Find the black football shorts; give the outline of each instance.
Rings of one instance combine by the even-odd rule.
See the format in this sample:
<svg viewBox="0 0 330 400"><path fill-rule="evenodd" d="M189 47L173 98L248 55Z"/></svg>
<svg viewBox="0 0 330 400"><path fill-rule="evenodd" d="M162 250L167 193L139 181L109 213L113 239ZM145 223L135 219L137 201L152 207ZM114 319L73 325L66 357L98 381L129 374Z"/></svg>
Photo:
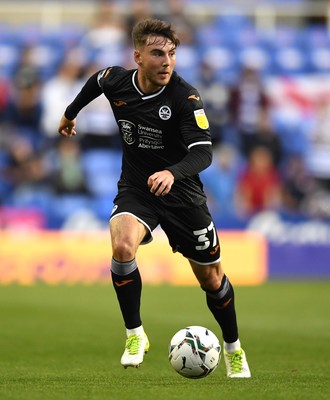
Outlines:
<svg viewBox="0 0 330 400"><path fill-rule="evenodd" d="M149 196L133 188L127 188L120 190L114 201L114 206L111 215L110 220L121 214L129 214L133 216L143 224L149 232L144 239L142 244L146 244L152 240L152 232L159 224L165 233L174 252L178 251L185 257L200 264L209 264L216 263L220 258L220 246L217 231L207 206L205 203L200 206L182 207L169 207L164 205L159 198Z"/></svg>

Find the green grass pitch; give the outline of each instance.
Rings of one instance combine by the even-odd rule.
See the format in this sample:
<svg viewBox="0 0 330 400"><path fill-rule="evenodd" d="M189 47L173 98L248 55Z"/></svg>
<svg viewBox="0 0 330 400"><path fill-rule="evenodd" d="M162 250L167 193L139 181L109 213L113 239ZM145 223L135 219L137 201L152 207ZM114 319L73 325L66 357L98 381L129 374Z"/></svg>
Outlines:
<svg viewBox="0 0 330 400"><path fill-rule="evenodd" d="M112 285L74 286L48 286L40 284L31 287L15 286L0 286L0 399L85 400L107 399L116 400L148 399L165 400L185 399L198 400L244 399L315 400L330 399L330 316L329 310L330 282L271 282L257 287L236 287L236 301L241 340L247 354L253 378L245 380L226 379L223 358L214 373L204 379L190 380L182 377L173 370L167 358L168 345L173 333L188 325L203 325L214 331L222 341L219 329L206 307L204 295L198 287L147 286L143 287L142 310L143 323L151 343L150 351L140 369L125 369L119 364L125 339L123 326Z"/></svg>

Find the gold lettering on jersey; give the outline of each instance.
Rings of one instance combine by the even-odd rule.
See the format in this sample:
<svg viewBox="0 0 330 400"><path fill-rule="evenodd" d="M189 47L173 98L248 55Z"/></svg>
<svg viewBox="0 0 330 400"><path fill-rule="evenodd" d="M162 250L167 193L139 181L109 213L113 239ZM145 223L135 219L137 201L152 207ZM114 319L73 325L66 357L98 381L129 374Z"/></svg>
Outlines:
<svg viewBox="0 0 330 400"><path fill-rule="evenodd" d="M203 129L207 129L209 128L209 124L208 120L204 111L204 109L198 109L200 110L195 110L194 113L196 122L199 128Z"/></svg>

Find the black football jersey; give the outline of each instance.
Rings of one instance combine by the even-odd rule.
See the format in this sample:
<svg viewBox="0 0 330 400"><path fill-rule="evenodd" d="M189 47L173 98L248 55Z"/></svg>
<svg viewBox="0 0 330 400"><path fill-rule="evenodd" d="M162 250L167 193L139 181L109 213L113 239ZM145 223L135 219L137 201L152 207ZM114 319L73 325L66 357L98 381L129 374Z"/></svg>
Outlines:
<svg viewBox="0 0 330 400"><path fill-rule="evenodd" d="M208 122L203 109L203 104L198 91L186 82L174 72L168 85L151 94L145 94L141 92L136 83L137 70L127 70L121 67L110 67L98 73L98 84L109 101L118 125L123 145L123 159L122 172L119 183L119 188L127 185L136 187L141 190L148 192L147 179L155 172L163 170L180 162L193 146L204 145L211 145L211 140ZM205 203L205 195L198 174L184 179L175 181L169 194L158 199L172 206Z"/></svg>

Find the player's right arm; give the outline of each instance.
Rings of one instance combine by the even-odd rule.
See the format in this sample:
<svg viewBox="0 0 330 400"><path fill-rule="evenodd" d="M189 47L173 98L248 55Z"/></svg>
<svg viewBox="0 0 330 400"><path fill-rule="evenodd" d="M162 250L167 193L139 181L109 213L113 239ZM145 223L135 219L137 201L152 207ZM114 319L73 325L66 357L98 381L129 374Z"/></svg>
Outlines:
<svg viewBox="0 0 330 400"><path fill-rule="evenodd" d="M102 94L102 90L99 84L99 77L102 72L99 71L91 76L87 81L81 90L73 101L66 109L62 117L58 128L58 132L63 136L70 136L76 134L75 127L76 122L76 118L79 112L88 104L96 98Z"/></svg>
<svg viewBox="0 0 330 400"><path fill-rule="evenodd" d="M76 135L75 124L76 126L76 119L70 120L69 120L63 115L59 124L58 131L61 135L67 137Z"/></svg>

